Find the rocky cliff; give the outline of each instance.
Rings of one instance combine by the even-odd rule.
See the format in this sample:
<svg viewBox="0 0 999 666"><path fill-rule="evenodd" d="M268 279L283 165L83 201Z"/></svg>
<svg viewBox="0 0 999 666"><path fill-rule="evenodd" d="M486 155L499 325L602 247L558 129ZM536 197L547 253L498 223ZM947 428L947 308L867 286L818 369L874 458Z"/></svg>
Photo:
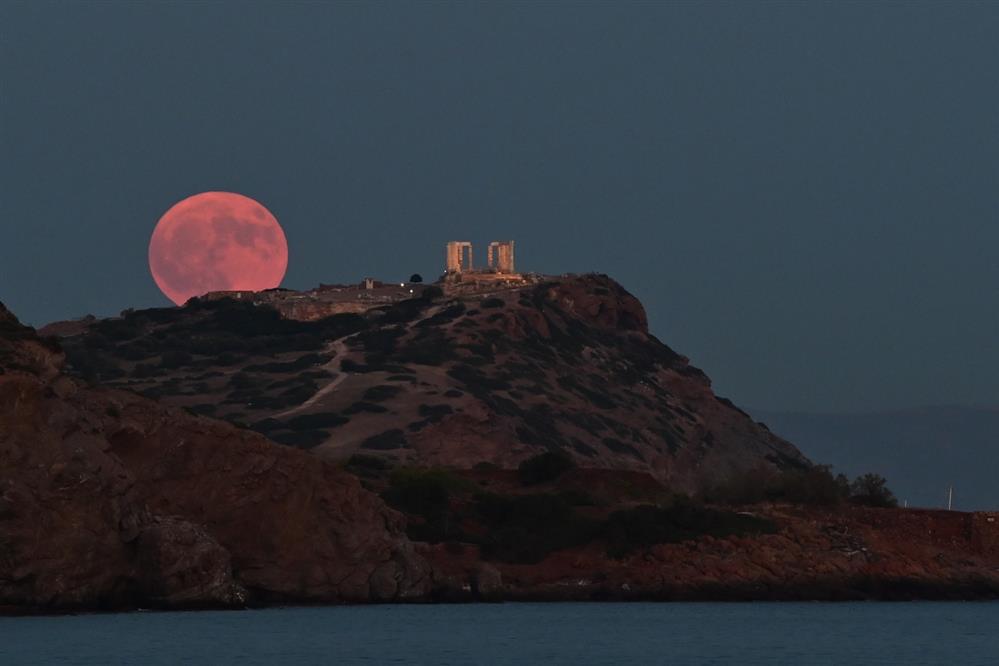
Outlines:
<svg viewBox="0 0 999 666"><path fill-rule="evenodd" d="M145 607L237 606L262 601L388 601L423 596L429 587L427 567L401 531L402 518L347 474L303 451L274 445L258 434L161 405L131 393L85 386L62 373L63 357L57 346L42 341L0 305L0 606L24 610L50 610Z"/></svg>

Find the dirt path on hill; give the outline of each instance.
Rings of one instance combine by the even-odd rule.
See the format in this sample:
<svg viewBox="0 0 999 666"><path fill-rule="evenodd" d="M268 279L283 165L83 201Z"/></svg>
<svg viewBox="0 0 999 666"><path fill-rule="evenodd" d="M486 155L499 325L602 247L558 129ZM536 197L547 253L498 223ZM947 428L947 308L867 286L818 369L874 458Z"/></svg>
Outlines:
<svg viewBox="0 0 999 666"><path fill-rule="evenodd" d="M332 359L321 367L322 369L333 372L338 372L337 376L324 386L305 402L297 406L271 416L271 418L280 419L300 413L310 408L336 389L351 374L341 370L334 370L334 366L341 362L346 353L346 337L336 341L329 346L327 351L334 354Z"/></svg>

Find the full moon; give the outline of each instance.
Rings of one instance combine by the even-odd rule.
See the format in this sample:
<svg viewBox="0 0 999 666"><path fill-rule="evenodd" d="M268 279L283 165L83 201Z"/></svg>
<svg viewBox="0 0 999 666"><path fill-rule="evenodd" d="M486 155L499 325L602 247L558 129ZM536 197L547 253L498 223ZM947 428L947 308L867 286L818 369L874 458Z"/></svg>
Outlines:
<svg viewBox="0 0 999 666"><path fill-rule="evenodd" d="M182 305L190 298L214 291L234 290L258 291L279 286L287 270L288 252L286 237L275 217L261 203L242 195L229 192L204 192L187 198L175 204L158 221L149 243L149 267L156 284L166 296L177 305Z"/></svg>

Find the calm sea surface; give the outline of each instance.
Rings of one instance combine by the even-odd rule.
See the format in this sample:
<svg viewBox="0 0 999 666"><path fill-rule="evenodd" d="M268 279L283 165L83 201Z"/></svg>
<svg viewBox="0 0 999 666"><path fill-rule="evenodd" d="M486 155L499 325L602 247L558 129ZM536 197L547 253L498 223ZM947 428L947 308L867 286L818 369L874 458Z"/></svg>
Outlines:
<svg viewBox="0 0 999 666"><path fill-rule="evenodd" d="M294 608L231 612L143 613L54 617L0 618L0 664L275 664L292 663L339 664L617 664L640 663L687 664L945 664L950 665L999 664L999 603L727 604L696 603L640 604L524 604Z"/></svg>

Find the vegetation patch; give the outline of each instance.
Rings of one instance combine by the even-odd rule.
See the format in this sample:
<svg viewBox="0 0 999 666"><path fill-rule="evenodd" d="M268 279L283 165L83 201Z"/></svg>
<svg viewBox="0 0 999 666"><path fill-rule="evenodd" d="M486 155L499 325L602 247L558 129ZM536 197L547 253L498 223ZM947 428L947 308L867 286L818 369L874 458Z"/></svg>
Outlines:
<svg viewBox="0 0 999 666"><path fill-rule="evenodd" d="M423 328L444 325L456 319L466 312L466 308L464 304L458 302L447 307L441 311L428 318L421 321L415 326L418 328Z"/></svg>
<svg viewBox="0 0 999 666"><path fill-rule="evenodd" d="M408 442L404 433L401 429L392 429L367 438L361 444L359 448L373 450L394 450L408 447Z"/></svg>
<svg viewBox="0 0 999 666"><path fill-rule="evenodd" d="M329 436L327 432L320 430L305 430L301 431L293 431L272 433L268 435L270 439L281 444L306 449L314 448L325 441Z"/></svg>
<svg viewBox="0 0 999 666"><path fill-rule="evenodd" d="M833 475L830 466L816 465L808 468L794 468L777 471L769 468L759 468L734 476L704 493L704 498L713 503L736 505L756 504L762 502L779 502L823 506L833 506L847 502L865 506L884 507L897 507L897 501L884 478L875 474L865 474L851 482L842 474Z"/></svg>
<svg viewBox="0 0 999 666"><path fill-rule="evenodd" d="M346 470L358 476L369 478L375 478L380 477L392 467L391 462L379 456L363 454L355 454L350 457L345 465Z"/></svg>
<svg viewBox="0 0 999 666"><path fill-rule="evenodd" d="M438 366L455 358L453 346L445 334L437 328L423 328L398 351L395 357L399 362L421 365Z"/></svg>
<svg viewBox="0 0 999 666"><path fill-rule="evenodd" d="M417 380L416 376L412 375L404 374L397 374L386 377L386 381L404 382L415 383Z"/></svg>
<svg viewBox="0 0 999 666"><path fill-rule="evenodd" d="M509 382L487 376L481 370L466 364L457 364L448 370L447 374L465 386L474 395L480 398L492 392L509 390L510 386Z"/></svg>
<svg viewBox="0 0 999 666"><path fill-rule="evenodd" d="M519 481L526 486L550 482L558 478L566 472L575 467L575 463L570 456L560 451L547 451L521 462L517 469Z"/></svg>
<svg viewBox="0 0 999 666"><path fill-rule="evenodd" d="M420 415L432 422L436 422L441 420L445 416L453 413L453 409L450 405L444 404L431 405L421 404L418 409Z"/></svg>
<svg viewBox="0 0 999 666"><path fill-rule="evenodd" d="M314 353L310 353L301 356L293 361L285 362L275 362L248 366L244 369L248 372L278 373L289 372L295 372L323 364L329 360L329 356Z"/></svg>
<svg viewBox="0 0 999 666"><path fill-rule="evenodd" d="M611 451L633 457L639 460L644 460L644 459L639 450L633 446L611 437L606 437L602 439L602 443Z"/></svg>
<svg viewBox="0 0 999 666"><path fill-rule="evenodd" d="M400 394L404 391L403 387L392 385L379 385L368 388L362 396L363 400L370 402L381 402L392 399Z"/></svg>
<svg viewBox="0 0 999 666"><path fill-rule="evenodd" d="M386 407L374 403L363 401L358 401L353 404L344 410L343 411L344 414L355 414L363 412L372 413L384 413L388 411Z"/></svg>
<svg viewBox="0 0 999 666"><path fill-rule="evenodd" d="M515 496L509 497L492 494L482 494L477 497L476 510L487 527L486 535L480 539L480 547L484 558L523 564L537 563L553 552L587 543L599 532L598 522L579 517L563 496L544 494Z"/></svg>
<svg viewBox="0 0 999 666"><path fill-rule="evenodd" d="M608 554L613 557L623 557L637 550L664 543L679 543L709 535L716 538L776 533L776 525L767 519L708 508L693 502L684 496L676 496L671 506L644 505L611 513L602 528L602 536L606 544Z"/></svg>
<svg viewBox="0 0 999 666"><path fill-rule="evenodd" d="M407 532L411 539L435 543L462 538L459 521L453 518L451 510L451 500L456 494L470 489L469 482L445 470L402 468L393 471L390 476L390 485L381 496L391 506L418 519L409 521Z"/></svg>
<svg viewBox="0 0 999 666"><path fill-rule="evenodd" d="M336 427L344 424L348 422L350 418L334 413L327 412L323 413L316 413L306 414L294 417L285 422L285 426L293 430L306 430L320 428Z"/></svg>

